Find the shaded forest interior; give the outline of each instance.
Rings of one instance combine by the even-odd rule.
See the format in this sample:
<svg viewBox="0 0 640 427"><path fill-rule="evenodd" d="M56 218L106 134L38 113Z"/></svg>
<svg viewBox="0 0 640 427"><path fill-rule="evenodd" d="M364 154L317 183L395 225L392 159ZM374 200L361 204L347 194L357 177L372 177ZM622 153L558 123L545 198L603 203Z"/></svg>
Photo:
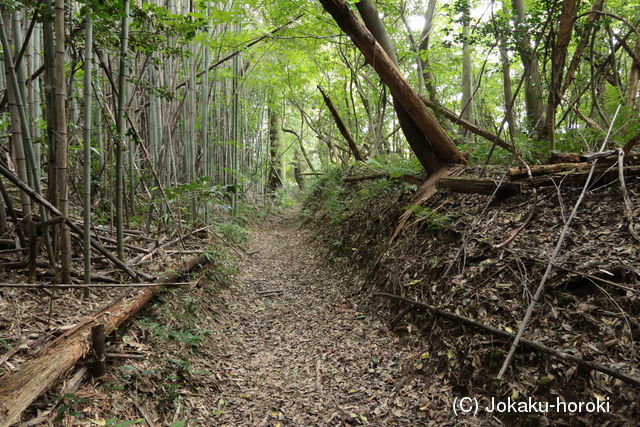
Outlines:
<svg viewBox="0 0 640 427"><path fill-rule="evenodd" d="M481 424L608 423L630 425L640 419L639 319L640 183L640 24L638 3L613 0L427 0L293 1L17 0L0 3L0 344L0 425L147 423L151 425L390 424L465 422L452 405L456 397L579 401L608 400L613 408L605 413L480 414ZM309 346L289 357L260 341L254 360L232 353L254 348L251 321L241 305L271 329L258 328L257 335L282 343L302 335ZM259 372L275 390L268 394L248 378L243 365L265 357L291 375L292 389L277 402L280 370ZM332 335L332 315L344 347L297 328L315 328L299 318L306 311L316 313L318 329ZM112 392L124 400L127 390L144 396L117 407ZM252 387L249 394L228 385L232 376ZM364 372L353 360L368 358ZM330 277L324 297L320 277ZM203 368L223 355L228 361ZM362 323L349 330L351 315Z"/></svg>

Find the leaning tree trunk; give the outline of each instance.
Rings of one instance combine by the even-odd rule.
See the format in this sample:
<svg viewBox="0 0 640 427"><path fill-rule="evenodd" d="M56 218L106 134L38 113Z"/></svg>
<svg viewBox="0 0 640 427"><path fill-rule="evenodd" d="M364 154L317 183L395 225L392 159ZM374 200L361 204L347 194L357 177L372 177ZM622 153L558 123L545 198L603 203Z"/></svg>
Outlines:
<svg viewBox="0 0 640 427"><path fill-rule="evenodd" d="M427 136L404 106L396 94L392 91L394 107L401 127L408 143L427 172L432 173L436 171L442 167L441 161L435 153L432 144ZM375 7L371 0L362 0L355 4L367 28L396 67L398 64L397 55ZM441 127L440 129L443 136L448 139ZM434 117L433 121L437 123Z"/></svg>
<svg viewBox="0 0 640 427"><path fill-rule="evenodd" d="M342 30L349 35L353 42L363 54L368 63L374 68L384 82L430 143L436 158L441 162L463 164L467 162L440 125L421 100L418 94L410 87L398 68L370 32L363 24L348 8L344 0L320 0L324 7L333 17ZM428 146L411 146L423 165L431 165ZM433 165L428 167L433 170Z"/></svg>
<svg viewBox="0 0 640 427"><path fill-rule="evenodd" d="M323 97L325 103L329 109L334 120L340 132L345 139L353 155L357 161L364 162L365 159L359 149L341 117L340 116L332 101L319 85L317 87Z"/></svg>

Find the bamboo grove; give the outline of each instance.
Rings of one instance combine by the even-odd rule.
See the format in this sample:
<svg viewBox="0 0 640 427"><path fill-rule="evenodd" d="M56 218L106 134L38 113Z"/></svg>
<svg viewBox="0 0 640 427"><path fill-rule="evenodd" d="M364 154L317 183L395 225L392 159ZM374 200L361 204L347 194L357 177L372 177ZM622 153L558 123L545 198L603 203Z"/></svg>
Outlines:
<svg viewBox="0 0 640 427"><path fill-rule="evenodd" d="M612 126L611 144L631 147L638 139L638 78L640 74L640 39L636 5L611 0L573 1L384 1L377 5L368 0L348 4L341 0L316 2L196 1L136 1L4 0L0 24L2 48L0 143L5 154L0 162L3 177L0 202L0 234L15 230L32 273L39 255L59 273L59 281L69 283L73 257L84 247L84 281L90 284L94 227L109 226L116 230L115 239L101 242L124 264L128 255L123 231L128 227L177 229L214 220L219 215L236 215L244 203L267 203L295 182L302 188L306 176L357 161L374 170L389 169L400 174L416 166L434 174L450 163L543 162L552 150L589 151ZM26 185L18 190L15 179Z"/></svg>

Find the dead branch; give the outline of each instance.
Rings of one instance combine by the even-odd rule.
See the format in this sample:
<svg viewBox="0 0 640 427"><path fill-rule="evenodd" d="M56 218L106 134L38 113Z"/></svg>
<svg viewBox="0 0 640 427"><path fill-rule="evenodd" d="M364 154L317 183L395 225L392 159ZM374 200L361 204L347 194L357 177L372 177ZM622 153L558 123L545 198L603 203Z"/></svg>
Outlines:
<svg viewBox="0 0 640 427"><path fill-rule="evenodd" d="M3 165L0 165L0 173L25 193L33 200L44 207L56 216L63 217L65 222L73 232L81 236L85 235L83 229L69 218L65 216L54 206L47 200L22 181ZM140 279L145 280L154 278L142 272L133 270L91 237L91 246L124 271L131 277L136 280Z"/></svg>
<svg viewBox="0 0 640 427"><path fill-rule="evenodd" d="M585 367L589 369L598 371L632 385L640 386L640 378L634 377L617 370L598 363L581 359L572 355L549 347L534 341L522 338L520 341L521 344L531 349L542 353L549 354L559 359ZM495 336L509 340L514 339L515 335L511 333L486 325L464 316L459 315L432 305L389 293L376 293L375 296L401 301L415 306L424 308L441 317L448 319L453 320L489 333Z"/></svg>
<svg viewBox="0 0 640 427"><path fill-rule="evenodd" d="M589 173L586 179L582 190L575 204L569 217L565 223L559 237L542 278L526 310L525 315L520 324L510 349L496 378L500 381L506 371L519 343L522 339L525 330L533 314L533 311L545 287L547 281L553 268L554 263L558 256L570 227L572 221L576 214L583 199L586 194L597 164L597 158L591 166ZM616 118L620 110L619 105L609 127L607 134L601 146L600 151L604 149L611 133Z"/></svg>
<svg viewBox="0 0 640 427"><path fill-rule="evenodd" d="M637 144L640 140L640 133L639 133L633 137L625 144L623 148L624 152L628 155L631 151Z"/></svg>
<svg viewBox="0 0 640 427"><path fill-rule="evenodd" d="M633 218L633 214L631 204L625 182L624 173L624 168L623 164L624 160L624 151L619 148L617 149L618 155L618 166L619 178L625 209L625 214L627 218L628 226L629 231L631 235L636 241L640 242L640 236L635 229Z"/></svg>
<svg viewBox="0 0 640 427"><path fill-rule="evenodd" d="M538 201L537 200L537 193L536 191L534 198L531 209L528 215L523 223L511 233L511 234L506 240L499 244L494 246L494 248L498 249L502 248L506 246L517 237L520 233L529 223L535 215Z"/></svg>
<svg viewBox="0 0 640 427"><path fill-rule="evenodd" d="M515 149L510 143L466 120L461 118L455 113L449 110L443 106L431 101L424 97L421 98L424 104L436 111L446 118L454 123L459 125L471 132L489 141L493 142L500 147L510 152L514 153Z"/></svg>

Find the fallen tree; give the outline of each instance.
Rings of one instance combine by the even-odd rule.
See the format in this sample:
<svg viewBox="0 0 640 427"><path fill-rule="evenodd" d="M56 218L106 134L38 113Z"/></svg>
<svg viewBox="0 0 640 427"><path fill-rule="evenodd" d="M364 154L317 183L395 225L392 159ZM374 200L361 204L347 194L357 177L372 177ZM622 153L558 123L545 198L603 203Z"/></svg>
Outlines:
<svg viewBox="0 0 640 427"><path fill-rule="evenodd" d="M587 162L593 158L593 154L581 154L573 153L569 158L568 154L564 159L575 159L575 161L562 163L557 163L542 165L536 165L530 166L531 176L538 176L573 171L588 171L592 164ZM514 167L508 169L509 179L516 180L528 178L528 172L526 168L522 167ZM598 158L598 168L613 165L618 161L617 152L613 154ZM640 153L631 153L625 156L625 164L630 165L637 165L640 160Z"/></svg>
<svg viewBox="0 0 640 427"><path fill-rule="evenodd" d="M503 181L495 194L499 197L505 197L520 193L527 188L547 187L560 184L574 186L583 185L589 176L590 163L585 164L579 163L572 163L568 164L544 165L531 167L532 177L528 178L521 168L513 168L509 170L511 181ZM486 178L470 177L441 177L436 184L437 190L459 193L492 195L498 184L494 180ZM609 166L602 166L594 169L593 184L603 185L619 179L619 169ZM640 176L640 166L630 166L622 168L625 176Z"/></svg>
<svg viewBox="0 0 640 427"><path fill-rule="evenodd" d="M557 185L559 184L575 186L583 185L589 176L589 168L581 168L573 171L568 171L560 173L554 174L534 176L530 178L517 181L533 187L540 187ZM614 181L618 179L618 168L614 168L610 166L595 167L593 177L592 184L603 185ZM624 167L624 176L636 176L640 175L640 166Z"/></svg>
<svg viewBox="0 0 640 427"><path fill-rule="evenodd" d="M460 193L466 193L492 195L496 191L496 196L501 197L509 196L520 193L523 187L519 184L510 182L505 182L499 183L492 179L486 178L460 177L444 177L439 180L436 185L437 189L441 191L448 191Z"/></svg>
<svg viewBox="0 0 640 427"><path fill-rule="evenodd" d="M66 333L47 345L40 356L25 363L19 371L7 373L0 378L0 425L4 426L19 422L22 412L39 396L55 384L56 380L69 370L80 360L89 354L91 347L91 327L97 324L104 324L105 334L110 334L121 325L133 317L165 286L160 286L177 282L180 277L209 262L208 254L201 254L175 267L170 271L176 271L160 279L153 285L131 293L107 305Z"/></svg>
<svg viewBox="0 0 640 427"><path fill-rule="evenodd" d="M351 11L344 0L320 0L326 11L330 13L340 28L349 35L351 40L361 52L369 64L373 67L392 94L398 100L429 142L437 159L445 163L466 164L466 160L442 128L436 119L413 89L409 85L398 68L366 27Z"/></svg>

